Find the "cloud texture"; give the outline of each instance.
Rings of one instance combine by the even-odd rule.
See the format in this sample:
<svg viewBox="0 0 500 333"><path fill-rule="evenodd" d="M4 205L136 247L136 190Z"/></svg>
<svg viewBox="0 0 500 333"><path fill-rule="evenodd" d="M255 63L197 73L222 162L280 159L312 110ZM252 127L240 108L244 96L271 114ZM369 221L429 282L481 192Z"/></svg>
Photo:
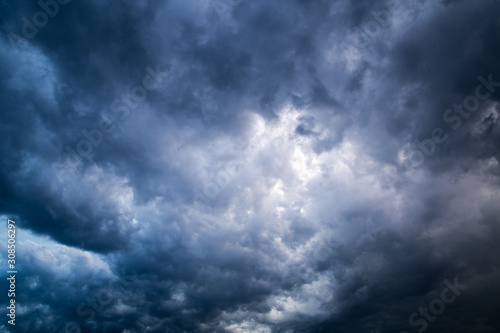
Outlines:
<svg viewBox="0 0 500 333"><path fill-rule="evenodd" d="M0 2L2 31L0 54L0 215L16 220L19 231L18 319L15 332L230 332L234 333L349 332L498 332L500 299L500 164L500 5L498 1L447 0L349 1L257 0L45 1ZM468 287L454 295L448 283ZM455 296L454 302L433 301ZM1 289L9 289L3 274ZM419 311L430 307L429 317Z"/></svg>

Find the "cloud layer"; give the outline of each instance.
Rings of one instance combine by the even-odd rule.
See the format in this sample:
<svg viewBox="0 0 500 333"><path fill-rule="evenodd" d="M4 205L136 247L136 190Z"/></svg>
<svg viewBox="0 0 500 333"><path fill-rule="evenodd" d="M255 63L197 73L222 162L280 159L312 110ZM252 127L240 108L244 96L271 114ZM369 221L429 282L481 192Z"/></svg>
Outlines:
<svg viewBox="0 0 500 333"><path fill-rule="evenodd" d="M16 220L19 231L18 332L368 332L498 332L500 324L495 313L499 306L500 248L500 132L497 121L500 114L500 3L496 1L290 1L206 0L61 2L2 3L2 34L0 53L0 133L0 215ZM439 301L449 282L467 286L453 302Z"/></svg>

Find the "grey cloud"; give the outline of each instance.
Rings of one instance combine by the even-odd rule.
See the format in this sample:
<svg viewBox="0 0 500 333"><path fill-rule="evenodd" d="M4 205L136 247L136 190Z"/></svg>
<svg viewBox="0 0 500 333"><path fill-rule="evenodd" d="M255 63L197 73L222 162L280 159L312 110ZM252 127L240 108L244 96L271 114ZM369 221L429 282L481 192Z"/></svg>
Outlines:
<svg viewBox="0 0 500 333"><path fill-rule="evenodd" d="M391 8L391 2L350 1L153 1L138 4L125 0L111 3L70 1L17 50L9 43L9 32L22 36L22 17L30 18L41 8L36 2L3 4L1 64L0 214L22 225L19 238L20 290L19 332L71 331L73 323L82 332L389 332L416 331L408 316L437 297L445 281L457 278L469 287L425 331L496 332L500 324L496 318L498 287L498 125L498 89L491 93L457 130L442 118L445 111L475 94L479 76L500 82L498 37L498 1L399 1L401 7L365 46L343 49L343 43L352 43L358 31L378 22L373 16ZM78 165L55 172L51 165L86 138L83 132L98 128L103 119L116 126ZM113 103L144 83L147 67L168 71L169 75L123 118ZM440 127L449 137L427 155L422 145ZM408 155L420 148L424 161L413 166Z"/></svg>

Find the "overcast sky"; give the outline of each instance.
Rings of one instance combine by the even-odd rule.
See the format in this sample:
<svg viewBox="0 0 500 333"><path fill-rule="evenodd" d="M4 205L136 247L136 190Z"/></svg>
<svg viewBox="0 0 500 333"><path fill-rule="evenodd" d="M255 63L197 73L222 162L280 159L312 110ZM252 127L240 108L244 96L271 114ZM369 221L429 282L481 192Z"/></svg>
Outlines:
<svg viewBox="0 0 500 333"><path fill-rule="evenodd" d="M100 332L115 333L170 332L270 333L500 332L500 282L500 1L490 0L149 0L44 0L40 1L0 1L0 215L1 227L0 249L7 248L6 218L17 221L17 330L12 330L3 311L0 332ZM6 269L0 269L2 304L7 304ZM0 258L0 267L7 267L6 249Z"/></svg>

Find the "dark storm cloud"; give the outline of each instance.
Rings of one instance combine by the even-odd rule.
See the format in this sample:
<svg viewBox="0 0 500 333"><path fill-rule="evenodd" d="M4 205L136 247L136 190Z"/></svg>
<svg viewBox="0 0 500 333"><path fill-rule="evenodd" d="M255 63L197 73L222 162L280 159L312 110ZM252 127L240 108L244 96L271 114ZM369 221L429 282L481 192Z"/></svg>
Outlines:
<svg viewBox="0 0 500 333"><path fill-rule="evenodd" d="M399 86L418 85L425 87L427 91L418 90L407 100L402 113L396 112L388 115L387 120L397 136L406 135L410 129L412 134L410 141L421 141L430 137L434 127L442 128L450 137L450 153L468 155L472 152L463 148L463 138L469 130L465 129L475 122L481 123L490 116L497 117L491 113L491 102L499 99L498 89L490 94L487 101L481 103L479 110L469 119L462 119L464 124L461 129L450 128L455 122L450 122L450 113L443 119L447 109L453 109L454 104L462 104L467 96L474 96L477 85L482 83L477 78L481 76L486 79L491 75L496 83L500 80L500 71L498 60L500 53L498 46L498 19L486 14L499 5L491 1L483 6L476 6L468 1L450 4L442 10L431 14L425 21L425 25L412 25L404 39L394 44L389 57L393 59L391 80ZM388 93L390 105L395 102L394 93ZM472 137L466 141L474 141L472 148L482 144ZM485 88L480 92L487 92Z"/></svg>
<svg viewBox="0 0 500 333"><path fill-rule="evenodd" d="M417 331L423 324L410 326L409 316L438 297L446 282L456 279L469 287L434 321L427 323L426 331L495 332L500 325L495 318L496 301L484 302L485 295L498 295L498 195L499 155L498 110L499 86L457 130L442 118L447 109L473 95L479 83L489 90L478 77L500 82L498 2L362 1L154 1L141 3L127 2L68 1L33 36L12 47L12 33L23 37L23 24L41 9L37 2L3 3L1 65L0 214L15 217L27 236L20 245L22 262L20 332L78 331L85 332L386 332ZM74 167L65 163L68 146L78 156L78 146L94 128L102 133L102 141ZM442 128L448 136L446 143L434 143L435 150L413 168L407 156L430 138L435 128ZM146 89L147 68L166 73L158 87ZM143 86L147 95L135 105L129 94ZM110 134L98 126L104 119L115 127ZM362 30L367 45L354 45ZM61 173L54 172L54 162L62 163Z"/></svg>

